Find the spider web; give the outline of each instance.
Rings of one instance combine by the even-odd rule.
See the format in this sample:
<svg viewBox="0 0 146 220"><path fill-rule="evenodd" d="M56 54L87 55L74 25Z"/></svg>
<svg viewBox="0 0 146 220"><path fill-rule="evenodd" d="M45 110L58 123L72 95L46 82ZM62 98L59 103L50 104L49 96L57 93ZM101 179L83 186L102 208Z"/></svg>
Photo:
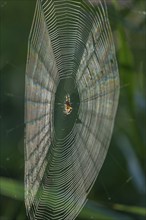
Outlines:
<svg viewBox="0 0 146 220"><path fill-rule="evenodd" d="M70 220L75 219L78 214L85 203L89 192L97 177L105 158L111 137L118 100L119 94L119 79L114 46L105 3L98 0L95 6L92 1L58 0L37 0L34 17L29 38L25 86L25 121L26 125L25 144L25 202L28 215L31 219ZM63 114L65 95L70 94L73 110L71 114L67 116Z"/></svg>

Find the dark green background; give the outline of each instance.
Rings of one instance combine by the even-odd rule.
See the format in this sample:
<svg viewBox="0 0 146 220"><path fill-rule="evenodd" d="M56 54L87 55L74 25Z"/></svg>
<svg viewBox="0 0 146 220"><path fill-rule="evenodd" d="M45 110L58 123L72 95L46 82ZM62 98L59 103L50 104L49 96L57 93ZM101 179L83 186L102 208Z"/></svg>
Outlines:
<svg viewBox="0 0 146 220"><path fill-rule="evenodd" d="M108 6L110 22L112 26L114 37L119 68L121 84L119 105L113 135L108 154L99 176L89 196L89 200L77 219L93 219L98 220L119 219L126 220L130 219L143 220L146 213L145 208L146 204L145 195L146 197L145 178L146 168L145 164L146 160L146 126L146 110L145 87L146 61L146 4L145 0L112 0L113 4ZM1 198L1 205L0 220L22 220L27 219L23 199L24 154L24 84L28 37L31 25L35 5L35 1L31 0L10 0L6 1L0 1L0 14L1 18L0 31L0 59L1 81L0 88L1 92L0 115L0 127L1 137L0 142L1 150L0 154Z"/></svg>

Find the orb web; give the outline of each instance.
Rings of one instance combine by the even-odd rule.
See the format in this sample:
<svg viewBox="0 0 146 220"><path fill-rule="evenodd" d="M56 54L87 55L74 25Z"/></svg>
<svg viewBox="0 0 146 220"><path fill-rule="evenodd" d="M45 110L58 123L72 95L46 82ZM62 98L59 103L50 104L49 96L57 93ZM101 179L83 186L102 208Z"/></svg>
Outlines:
<svg viewBox="0 0 146 220"><path fill-rule="evenodd" d="M118 101L119 93L119 78L114 46L105 2L97 0L95 5L93 1L82 0L78 1L74 0L37 0L34 17L30 33L28 45L28 52L25 83L25 121L26 125L25 132L25 202L27 213L30 219L41 220L70 220L75 219L78 214L87 200L87 196L95 181L98 175L105 158L111 138ZM64 114L64 110L66 103L66 97L69 97L69 104L72 108L71 114Z"/></svg>

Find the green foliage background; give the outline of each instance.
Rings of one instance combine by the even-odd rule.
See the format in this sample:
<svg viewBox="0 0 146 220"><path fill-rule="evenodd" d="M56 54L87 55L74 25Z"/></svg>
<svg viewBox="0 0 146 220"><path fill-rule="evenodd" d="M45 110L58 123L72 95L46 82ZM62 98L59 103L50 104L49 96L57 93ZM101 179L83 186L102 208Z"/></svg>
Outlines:
<svg viewBox="0 0 146 220"><path fill-rule="evenodd" d="M121 87L119 104L114 131L108 154L99 176L89 196L89 200L85 206L77 219L80 220L87 220L91 219L98 220L144 220L146 217L146 181L145 177L146 169L146 104L145 89L146 59L146 4L145 0L107 0L108 4L109 17L113 32L115 43L120 75ZM28 37L32 21L35 4L35 0L8 0L6 1L0 0L0 14L1 18L0 31L1 38L0 41L0 57L1 83L0 88L1 92L0 115L0 128L1 136L0 143L1 147L0 154L0 191L1 205L0 220L23 220L27 219L23 199L24 151L24 84Z"/></svg>

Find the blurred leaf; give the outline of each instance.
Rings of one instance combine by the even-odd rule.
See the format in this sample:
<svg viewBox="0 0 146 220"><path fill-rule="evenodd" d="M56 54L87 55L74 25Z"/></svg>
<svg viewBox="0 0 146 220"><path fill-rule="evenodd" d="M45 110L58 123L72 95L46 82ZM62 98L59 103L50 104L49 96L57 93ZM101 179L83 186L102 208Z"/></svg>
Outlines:
<svg viewBox="0 0 146 220"><path fill-rule="evenodd" d="M113 209L120 211L127 212L139 215L146 216L146 208L142 207L132 206L128 206L120 204L114 204Z"/></svg>
<svg viewBox="0 0 146 220"><path fill-rule="evenodd" d="M81 220L82 219L87 220L91 219L100 220L121 220L123 219L123 215L122 215L103 206L99 205L91 200L87 202L87 203L83 209L79 216ZM5 196L11 197L11 198L19 200L23 200L24 199L23 194L23 184L20 182L8 178L2 177L0 177L0 193ZM127 206L114 205L113 207L118 210L124 207L124 208ZM139 211L139 209L137 209L136 213L140 212L141 213L145 212L143 210ZM129 220L132 218L125 216L124 217L124 219ZM125 212L125 209L124 210Z"/></svg>
<svg viewBox="0 0 146 220"><path fill-rule="evenodd" d="M22 183L15 180L9 179L10 178L0 177L0 194L4 195L5 196L13 198L13 199L22 200L24 199L23 190L23 185Z"/></svg>
<svg viewBox="0 0 146 220"><path fill-rule="evenodd" d="M87 204L85 206L79 216L81 218L79 219L87 220L91 219L96 220L124 220L122 219L127 220L132 220L132 218L126 215L124 215L109 209L109 208L102 206L90 200L88 200Z"/></svg>

